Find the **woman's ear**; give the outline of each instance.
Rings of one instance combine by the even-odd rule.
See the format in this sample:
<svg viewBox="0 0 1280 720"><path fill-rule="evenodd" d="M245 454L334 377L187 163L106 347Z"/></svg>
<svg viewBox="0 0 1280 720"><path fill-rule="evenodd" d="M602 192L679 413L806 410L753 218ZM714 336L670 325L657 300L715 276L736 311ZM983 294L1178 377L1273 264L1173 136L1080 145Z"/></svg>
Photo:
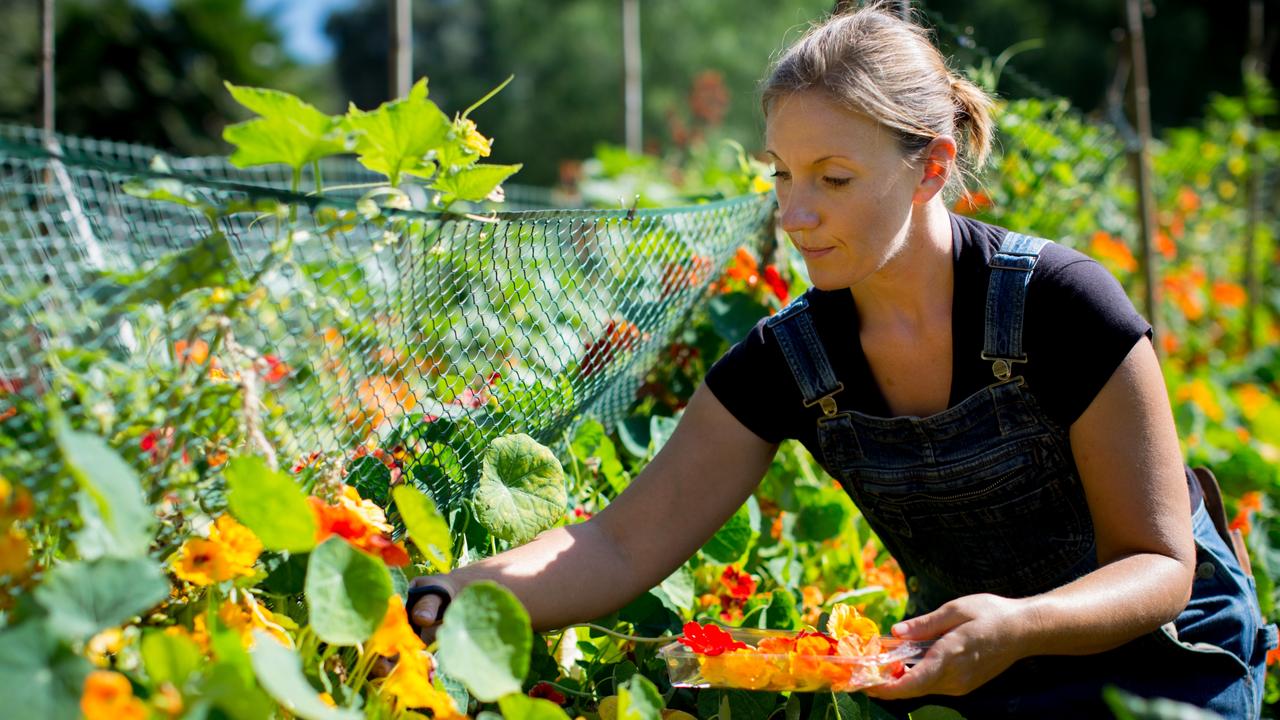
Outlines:
<svg viewBox="0 0 1280 720"><path fill-rule="evenodd" d="M927 203L942 190L955 166L957 147L954 139L946 135L940 135L932 140L922 152L921 173L920 179L913 195L913 202L917 204Z"/></svg>

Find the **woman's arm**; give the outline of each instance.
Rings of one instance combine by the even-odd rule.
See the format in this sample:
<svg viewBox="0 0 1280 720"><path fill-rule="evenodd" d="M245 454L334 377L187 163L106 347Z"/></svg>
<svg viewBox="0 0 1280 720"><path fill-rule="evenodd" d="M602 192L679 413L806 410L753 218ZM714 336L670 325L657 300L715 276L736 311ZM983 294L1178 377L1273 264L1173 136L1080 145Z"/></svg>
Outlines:
<svg viewBox="0 0 1280 720"><path fill-rule="evenodd" d="M551 629L605 615L662 581L700 548L746 500L767 469L777 446L766 442L744 427L703 384L696 390L671 438L625 491L606 508L585 523L545 531L529 543L444 575L415 578L413 586L442 582L455 592L478 580L494 580L511 590L527 608L535 630ZM414 621L425 627L435 624L439 599L428 595L414 606Z"/></svg>
<svg viewBox="0 0 1280 720"><path fill-rule="evenodd" d="M896 682L873 690L871 694L888 699L932 694L963 694L983 684L1022 657L1051 654L1080 655L1110 650L1175 618L1190 598L1195 558L1186 477L1164 382L1151 343L1145 338L1138 342L1069 432L1073 451L1094 524L1100 569L1048 593L1019 600L982 594L958 598L933 612L894 626L895 635L920 640L937 639L925 660Z"/></svg>

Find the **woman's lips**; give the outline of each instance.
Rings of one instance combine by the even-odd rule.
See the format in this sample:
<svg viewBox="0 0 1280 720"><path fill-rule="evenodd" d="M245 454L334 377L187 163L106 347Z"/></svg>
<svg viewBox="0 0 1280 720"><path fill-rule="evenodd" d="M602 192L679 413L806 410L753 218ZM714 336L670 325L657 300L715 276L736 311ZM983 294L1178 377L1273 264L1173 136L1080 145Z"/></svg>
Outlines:
<svg viewBox="0 0 1280 720"><path fill-rule="evenodd" d="M817 248L812 249L801 247L797 248L805 259L815 259L823 256L832 251L835 247Z"/></svg>

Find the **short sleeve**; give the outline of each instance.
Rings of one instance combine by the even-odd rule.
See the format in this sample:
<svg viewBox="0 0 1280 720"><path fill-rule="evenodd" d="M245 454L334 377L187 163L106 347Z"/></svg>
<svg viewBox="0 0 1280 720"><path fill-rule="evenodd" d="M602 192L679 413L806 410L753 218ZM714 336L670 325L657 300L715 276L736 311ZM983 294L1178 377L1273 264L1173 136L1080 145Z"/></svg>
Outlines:
<svg viewBox="0 0 1280 720"><path fill-rule="evenodd" d="M1030 388L1049 415L1068 428L1086 410L1136 344L1144 337L1151 337L1152 326L1137 310L1119 282L1105 267L1075 250L1052 244L1045 248L1028 287L1024 335L1028 361L1025 373Z"/></svg>
<svg viewBox="0 0 1280 720"><path fill-rule="evenodd" d="M785 391L794 386L784 359L771 331L766 326L766 320L762 319L743 340L734 345L712 365L705 377L707 387L732 415L746 427L766 442L778 443L789 437L786 413L777 412L786 405Z"/></svg>

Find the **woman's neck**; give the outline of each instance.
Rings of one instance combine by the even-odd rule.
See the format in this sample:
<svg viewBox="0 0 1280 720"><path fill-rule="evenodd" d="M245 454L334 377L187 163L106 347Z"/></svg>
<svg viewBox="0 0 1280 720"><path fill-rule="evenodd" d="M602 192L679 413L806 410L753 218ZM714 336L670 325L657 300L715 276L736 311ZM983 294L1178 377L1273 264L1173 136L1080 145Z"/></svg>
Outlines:
<svg viewBox="0 0 1280 720"><path fill-rule="evenodd" d="M851 289L858 311L860 324L863 330L918 331L934 327L940 322L950 323L952 292L954 283L952 226L949 214L939 195L924 205L914 208L908 223L906 239L899 251L871 276Z"/></svg>

